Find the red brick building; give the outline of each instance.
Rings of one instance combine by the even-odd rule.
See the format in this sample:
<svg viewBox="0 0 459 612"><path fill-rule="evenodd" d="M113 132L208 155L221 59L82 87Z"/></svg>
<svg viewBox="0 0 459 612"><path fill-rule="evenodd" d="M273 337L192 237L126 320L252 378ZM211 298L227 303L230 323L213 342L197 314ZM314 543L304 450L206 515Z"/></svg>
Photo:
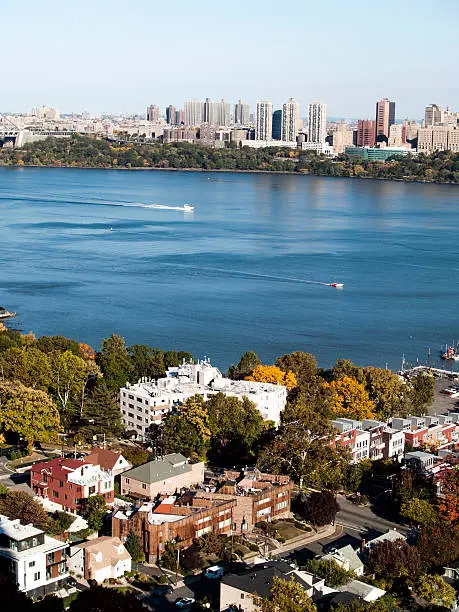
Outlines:
<svg viewBox="0 0 459 612"><path fill-rule="evenodd" d="M84 460L60 458L56 458L49 461L41 462L32 466L31 471L31 487L36 495L56 504L65 511L77 514L81 506L82 500L94 495L102 495L108 504L114 502L114 476L102 470L99 465L95 465Z"/></svg>

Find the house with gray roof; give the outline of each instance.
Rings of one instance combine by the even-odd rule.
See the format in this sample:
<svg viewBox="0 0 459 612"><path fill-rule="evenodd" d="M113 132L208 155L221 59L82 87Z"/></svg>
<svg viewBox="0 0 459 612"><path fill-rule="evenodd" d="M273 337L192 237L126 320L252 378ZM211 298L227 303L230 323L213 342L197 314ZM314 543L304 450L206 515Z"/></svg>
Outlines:
<svg viewBox="0 0 459 612"><path fill-rule="evenodd" d="M202 484L204 480L204 462L191 464L187 458L178 453L172 453L146 463L125 472L121 476L121 494L144 500L151 500L160 495L170 495L178 491Z"/></svg>

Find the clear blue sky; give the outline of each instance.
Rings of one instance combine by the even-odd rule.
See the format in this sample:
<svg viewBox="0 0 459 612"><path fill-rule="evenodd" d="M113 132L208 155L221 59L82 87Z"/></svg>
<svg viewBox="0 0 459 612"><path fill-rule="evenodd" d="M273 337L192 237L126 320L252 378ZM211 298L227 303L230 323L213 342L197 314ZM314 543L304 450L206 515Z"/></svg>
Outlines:
<svg viewBox="0 0 459 612"><path fill-rule="evenodd" d="M289 0L170 0L0 0L1 47L3 51L0 111L26 112L36 105L56 106L62 112L144 112L148 103L181 107L185 98L225 98L232 103L240 97L253 106L257 99L271 98L276 108L291 95L301 103L301 116L305 116L308 102L318 100L328 103L328 116L373 117L375 101L383 96L395 100L397 118L422 118L425 105L433 102L459 109L459 38L458 34L459 0Z"/></svg>

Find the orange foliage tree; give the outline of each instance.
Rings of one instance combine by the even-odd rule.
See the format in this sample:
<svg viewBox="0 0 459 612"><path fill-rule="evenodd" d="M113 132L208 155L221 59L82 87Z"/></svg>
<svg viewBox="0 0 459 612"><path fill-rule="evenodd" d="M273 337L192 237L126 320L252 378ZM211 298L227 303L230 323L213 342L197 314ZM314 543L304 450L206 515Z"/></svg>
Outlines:
<svg viewBox="0 0 459 612"><path fill-rule="evenodd" d="M92 347L85 343L79 343L79 348L82 358L88 360L95 360L96 351Z"/></svg>
<svg viewBox="0 0 459 612"><path fill-rule="evenodd" d="M345 376L329 383L324 383L325 387L331 390L332 396L332 409L336 416L349 418L358 420L375 418L375 406L374 402L370 400L368 393L363 384L359 383L354 377Z"/></svg>
<svg viewBox="0 0 459 612"><path fill-rule="evenodd" d="M297 386L297 381L294 373L291 371L284 372L278 367L274 365L258 365L254 370L251 376L246 377L245 380L257 382L261 382L285 385L289 390Z"/></svg>
<svg viewBox="0 0 459 612"><path fill-rule="evenodd" d="M445 478L442 484L442 497L439 502L439 511L441 515L446 521L452 525L459 525L459 467L446 474Z"/></svg>

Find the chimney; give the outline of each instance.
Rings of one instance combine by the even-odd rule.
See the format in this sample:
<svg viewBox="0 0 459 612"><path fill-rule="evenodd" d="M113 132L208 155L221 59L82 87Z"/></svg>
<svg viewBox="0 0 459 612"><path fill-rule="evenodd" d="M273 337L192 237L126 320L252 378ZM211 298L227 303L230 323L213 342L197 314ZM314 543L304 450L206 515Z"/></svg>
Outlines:
<svg viewBox="0 0 459 612"><path fill-rule="evenodd" d="M366 540L363 538L361 542L361 552L364 552L365 547L366 543Z"/></svg>

